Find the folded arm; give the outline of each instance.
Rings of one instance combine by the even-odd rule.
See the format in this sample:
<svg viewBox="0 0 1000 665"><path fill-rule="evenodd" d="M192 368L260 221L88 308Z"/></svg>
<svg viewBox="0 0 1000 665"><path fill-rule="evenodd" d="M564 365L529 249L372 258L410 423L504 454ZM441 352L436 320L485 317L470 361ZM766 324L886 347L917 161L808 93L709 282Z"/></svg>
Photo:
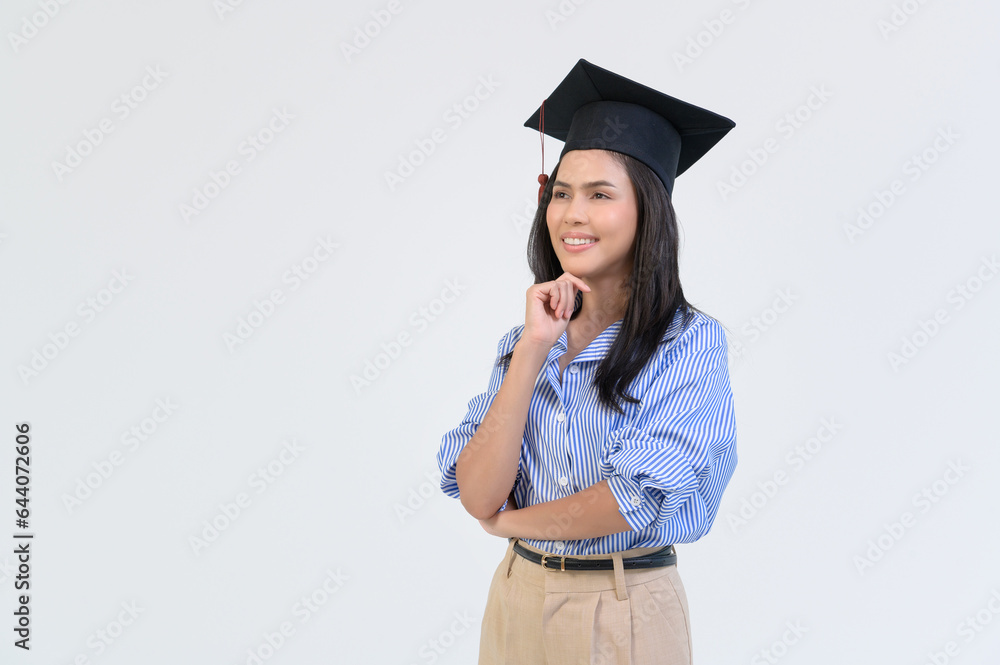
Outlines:
<svg viewBox="0 0 1000 665"><path fill-rule="evenodd" d="M520 509L509 508L499 512L487 519L479 521L487 532L500 537L548 540L574 540L594 538L631 530L630 526L620 513L618 502L610 490L606 479L570 496Z"/></svg>

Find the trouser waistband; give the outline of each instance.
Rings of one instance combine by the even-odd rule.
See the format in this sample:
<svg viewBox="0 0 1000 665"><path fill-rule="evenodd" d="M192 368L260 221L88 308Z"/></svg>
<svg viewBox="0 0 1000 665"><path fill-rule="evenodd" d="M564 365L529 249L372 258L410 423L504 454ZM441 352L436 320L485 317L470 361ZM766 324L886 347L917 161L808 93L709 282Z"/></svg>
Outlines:
<svg viewBox="0 0 1000 665"><path fill-rule="evenodd" d="M583 555L579 557L564 557L546 552L522 543L516 538L510 538L505 557L507 578L511 576L514 559L525 560L525 565L533 567L542 577L530 575L538 583L543 583L547 589L597 590L603 588L614 588L619 601L628 600L628 585L660 575L657 570L667 570L676 563L676 555L672 545L664 548L639 548L611 553L610 557L595 555ZM648 567L644 570L632 569L627 579L624 561L653 557L662 560L658 567ZM590 570L572 568L573 560L608 562L611 566ZM544 568L539 565L544 555L546 564ZM633 556L623 558L622 554L632 554ZM611 579L605 577L610 571ZM535 564L530 562L537 557ZM571 566L563 567L568 562ZM542 582L543 577L548 581Z"/></svg>
<svg viewBox="0 0 1000 665"><path fill-rule="evenodd" d="M564 571L569 570L615 570L615 556L604 558L581 558L551 554L543 554L528 549L516 541L513 550L521 556L548 569ZM671 544L647 555L623 558L617 553L623 569L641 569L676 565L676 554Z"/></svg>

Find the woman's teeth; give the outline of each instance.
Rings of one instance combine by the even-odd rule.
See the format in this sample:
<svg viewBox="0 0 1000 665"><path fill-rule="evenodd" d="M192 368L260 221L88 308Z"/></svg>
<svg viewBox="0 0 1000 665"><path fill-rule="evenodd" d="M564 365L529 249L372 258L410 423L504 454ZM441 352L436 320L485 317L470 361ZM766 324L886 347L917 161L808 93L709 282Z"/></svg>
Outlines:
<svg viewBox="0 0 1000 665"><path fill-rule="evenodd" d="M573 245L580 245L591 244L597 241L595 239L573 238L565 238L564 241L566 244Z"/></svg>

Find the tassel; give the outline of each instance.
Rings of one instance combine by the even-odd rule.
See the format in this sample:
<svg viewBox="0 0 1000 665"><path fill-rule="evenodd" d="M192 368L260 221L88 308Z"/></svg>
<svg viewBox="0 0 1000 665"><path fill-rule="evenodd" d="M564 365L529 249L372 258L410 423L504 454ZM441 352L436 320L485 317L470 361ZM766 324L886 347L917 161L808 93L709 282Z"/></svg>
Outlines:
<svg viewBox="0 0 1000 665"><path fill-rule="evenodd" d="M545 172L544 163L544 106L545 100L543 100L540 110L540 123L539 127L541 147L542 173L538 176L537 180L539 184L538 197L538 204L540 205L545 187L548 180L548 176Z"/></svg>

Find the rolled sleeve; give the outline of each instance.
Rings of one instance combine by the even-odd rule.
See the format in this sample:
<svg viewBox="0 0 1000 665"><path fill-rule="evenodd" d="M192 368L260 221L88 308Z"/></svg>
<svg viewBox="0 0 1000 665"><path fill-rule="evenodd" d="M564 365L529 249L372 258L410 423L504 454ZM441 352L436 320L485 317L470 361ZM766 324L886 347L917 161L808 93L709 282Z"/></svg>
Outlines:
<svg viewBox="0 0 1000 665"><path fill-rule="evenodd" d="M734 470L736 459L736 433L733 403L728 371L727 347L724 329L716 321L706 318L683 335L673 349L666 353L664 367L646 388L641 405L631 422L610 433L601 455L601 467L624 518L636 532L648 527L665 528L672 519L686 522L670 530L697 538L707 532L713 522L722 493Z"/></svg>
<svg viewBox="0 0 1000 665"><path fill-rule="evenodd" d="M500 358L511 350L519 339L524 325L515 327L498 342L496 361L493 366L487 390L475 396L468 402L467 413L458 426L444 434L437 455L437 462L441 477L440 486L443 493L450 497L460 498L456 475L457 460L463 449L474 436L498 393L507 369L499 363ZM515 486L522 476L519 464Z"/></svg>

